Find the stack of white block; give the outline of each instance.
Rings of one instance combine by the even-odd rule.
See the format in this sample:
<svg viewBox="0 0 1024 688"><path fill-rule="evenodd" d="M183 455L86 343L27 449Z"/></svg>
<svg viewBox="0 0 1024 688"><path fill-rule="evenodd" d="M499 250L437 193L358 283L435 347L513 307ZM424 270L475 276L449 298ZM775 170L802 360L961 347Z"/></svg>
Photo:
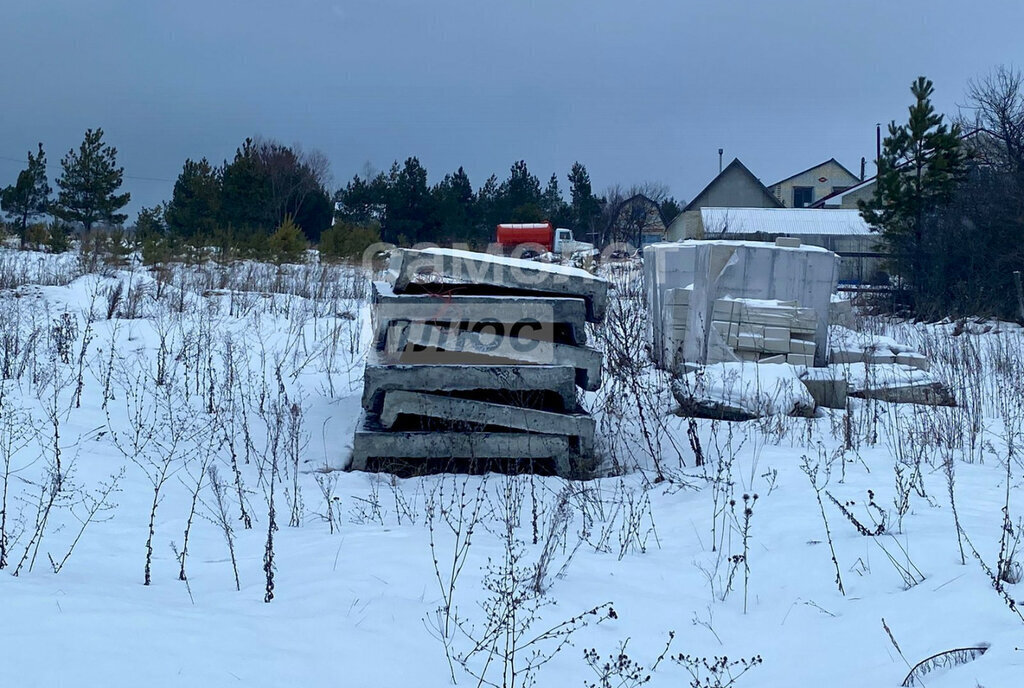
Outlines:
<svg viewBox="0 0 1024 688"><path fill-rule="evenodd" d="M814 339L819 319L814 309L800 307L797 301L722 298L713 303L712 328L726 347L708 347L708 363L739 360L763 363L787 363L795 365L813 365L816 346ZM679 363L689 315L691 289L669 289L665 294L662 324L662 331L667 351L666 359Z"/></svg>
<svg viewBox="0 0 1024 688"><path fill-rule="evenodd" d="M827 364L829 303L836 284L838 258L834 253L815 246L782 246L768 243L714 240L655 244L644 248L644 263L648 302L652 315L647 333L655 363L666 370L680 371L688 364L741 360L740 355L761 360L791 360L803 364L810 356L818 366ZM723 312L721 301L746 302L748 319L732 320L731 305ZM736 347L729 346L730 327L722 337L715 322L736 324L745 331L733 327ZM767 332L766 327L789 328L788 338L780 331ZM789 351L780 351L782 344L788 339ZM748 349L739 348L741 334ZM807 329L814 327L813 336L808 336Z"/></svg>
<svg viewBox="0 0 1024 688"><path fill-rule="evenodd" d="M762 363L787 363L795 365L813 365L816 346L814 339L817 328L817 314L813 309L800 307L797 301L775 301L748 299L719 299L714 302L712 326L716 332L735 353L740 360L754 361Z"/></svg>
<svg viewBox="0 0 1024 688"><path fill-rule="evenodd" d="M692 288L686 288L668 289L665 293L660 328L664 350L661 354L660 360L673 363L670 367L674 369L678 367L677 363L681 363L681 353L686 334Z"/></svg>

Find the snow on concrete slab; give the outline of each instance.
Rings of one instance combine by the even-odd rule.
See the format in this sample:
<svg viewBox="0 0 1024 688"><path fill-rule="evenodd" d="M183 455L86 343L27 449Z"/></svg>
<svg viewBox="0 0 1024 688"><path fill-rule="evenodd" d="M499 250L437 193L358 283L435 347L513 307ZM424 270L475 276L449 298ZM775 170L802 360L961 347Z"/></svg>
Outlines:
<svg viewBox="0 0 1024 688"><path fill-rule="evenodd" d="M701 407L731 409L739 415L746 414L753 418L768 415L812 415L815 405L814 400L799 378L804 367L785 364L766 365L749 362L725 363L706 365L697 371L682 376L673 383L673 393L682 406L684 411Z"/></svg>
<svg viewBox="0 0 1024 688"><path fill-rule="evenodd" d="M421 250L409 249L396 249L391 256L388 275L395 291L404 292L412 284L419 282L451 282L459 284L487 285L503 289L583 298L587 305L587 319L593 323L603 320L607 303L607 281L582 269L567 266L548 264L483 253L452 249L430 248Z"/></svg>

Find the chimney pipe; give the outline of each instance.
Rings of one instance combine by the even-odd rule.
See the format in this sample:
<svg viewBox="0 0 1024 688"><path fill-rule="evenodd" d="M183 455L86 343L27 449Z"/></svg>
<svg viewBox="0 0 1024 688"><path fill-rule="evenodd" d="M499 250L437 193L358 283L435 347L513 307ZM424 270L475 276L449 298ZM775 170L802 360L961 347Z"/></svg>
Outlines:
<svg viewBox="0 0 1024 688"><path fill-rule="evenodd" d="M722 172L723 168L723 148L719 148L718 150L719 160L719 174Z"/></svg>
<svg viewBox="0 0 1024 688"><path fill-rule="evenodd" d="M866 162L866 158L862 156L860 164L860 181L864 181L865 177Z"/></svg>

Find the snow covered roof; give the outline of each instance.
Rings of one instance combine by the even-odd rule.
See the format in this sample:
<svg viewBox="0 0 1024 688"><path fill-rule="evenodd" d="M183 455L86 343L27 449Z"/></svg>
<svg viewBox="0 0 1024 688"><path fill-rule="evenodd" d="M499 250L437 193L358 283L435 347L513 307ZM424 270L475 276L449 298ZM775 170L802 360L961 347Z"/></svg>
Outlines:
<svg viewBox="0 0 1024 688"><path fill-rule="evenodd" d="M870 235L870 227L863 219L858 210L850 209L742 208L704 207L700 209L705 235L710 238L723 234L730 235L760 233L794 235Z"/></svg>

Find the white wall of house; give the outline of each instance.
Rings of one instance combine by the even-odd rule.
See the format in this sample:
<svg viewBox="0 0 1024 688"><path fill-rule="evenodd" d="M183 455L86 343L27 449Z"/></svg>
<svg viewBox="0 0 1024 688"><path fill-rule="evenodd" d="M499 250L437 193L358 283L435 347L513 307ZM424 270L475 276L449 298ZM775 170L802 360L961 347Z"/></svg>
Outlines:
<svg viewBox="0 0 1024 688"><path fill-rule="evenodd" d="M769 187L770 192L786 207L797 207L794 203L794 195L797 188L810 189L811 198L806 202L809 204L842 188L857 184L860 180L848 172L839 164L831 160L797 176Z"/></svg>

